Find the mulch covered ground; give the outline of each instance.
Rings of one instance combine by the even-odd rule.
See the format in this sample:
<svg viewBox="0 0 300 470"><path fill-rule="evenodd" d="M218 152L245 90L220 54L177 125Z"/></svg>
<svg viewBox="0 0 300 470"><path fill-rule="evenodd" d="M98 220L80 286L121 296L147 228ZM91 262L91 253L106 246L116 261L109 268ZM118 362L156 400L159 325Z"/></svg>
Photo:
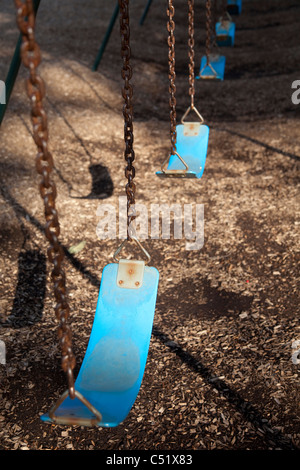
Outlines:
<svg viewBox="0 0 300 470"><path fill-rule="evenodd" d="M42 423L39 416L46 412L67 386L61 369L53 295L46 255L47 244L43 232L43 209L34 162L36 150L32 139L28 100L24 91L25 69L21 68L1 130L0 166L0 254L0 338L6 348L6 364L0 364L0 449L5 450L91 450L95 449L128 450L299 449L299 367L293 346L300 339L298 286L299 276L299 189L298 168L300 155L299 124L300 107L291 103L292 82L298 79L300 8L298 0L244 0L242 16L236 17L236 40L234 48L221 50L226 56L225 82L196 82L196 105L210 127L210 137L204 176L199 180L161 180L155 174L169 151L168 67L165 2L154 0L143 27L139 23L146 1L136 0L131 5L132 64L134 69L134 134L135 138L137 201L149 207L154 203L204 203L205 221L205 240L201 250L186 251L185 240L146 240L145 244L160 275L158 298L148 360L140 393L128 417L119 427L112 429L55 426ZM61 241L66 250L75 247L64 261L72 316L73 342L78 371L86 349L95 311L102 269L111 260L119 240L99 240L96 234L98 205L105 202L118 206L118 197L124 195L123 125L121 87L120 36L117 22L97 72L91 70L114 7L112 2L54 0L41 3L37 23L37 38L42 50L43 61L39 69L46 83L47 95L44 103L49 117L50 146L55 162L54 178L58 189L57 204L61 227ZM187 1L175 0L177 96L178 122L189 104L187 56ZM12 2L1 0L0 79L5 80L18 35ZM205 25L204 2L195 1L195 61L197 74L204 51Z"/></svg>

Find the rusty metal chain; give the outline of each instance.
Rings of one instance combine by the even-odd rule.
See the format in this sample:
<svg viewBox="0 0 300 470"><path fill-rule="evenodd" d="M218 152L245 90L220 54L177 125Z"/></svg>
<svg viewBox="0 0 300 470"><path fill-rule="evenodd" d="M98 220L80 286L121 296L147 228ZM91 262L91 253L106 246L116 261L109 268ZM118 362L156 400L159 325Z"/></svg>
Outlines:
<svg viewBox="0 0 300 470"><path fill-rule="evenodd" d="M231 22L231 16L228 10L228 2L224 0L223 0L222 5L222 11L220 19L223 24L224 24L225 28L229 27L230 26L226 26Z"/></svg>
<svg viewBox="0 0 300 470"><path fill-rule="evenodd" d="M211 51L211 47L212 27L212 19L211 4L211 0L206 0L206 52L207 64L211 63L210 62L210 58L209 58Z"/></svg>
<svg viewBox="0 0 300 470"><path fill-rule="evenodd" d="M217 22L218 16L218 4L217 0L213 0L212 11L213 9L212 16L211 32L212 34L212 48L216 48L217 46L217 42L216 31L215 27Z"/></svg>
<svg viewBox="0 0 300 470"><path fill-rule="evenodd" d="M124 156L127 163L125 170L125 176L128 181L125 187L127 196L127 239L131 241L132 231L132 223L136 217L134 210L136 186L133 180L135 176L135 167L132 165L135 159L135 155L133 147L134 136L133 135L133 112L132 103L133 89L130 80L132 77L132 68L130 64L131 51L130 44L129 6L129 0L119 0L120 14L121 53L123 61L123 65L121 74L124 81L124 85L122 91L122 96L124 99L123 111L124 121L124 133L125 147Z"/></svg>
<svg viewBox="0 0 300 470"><path fill-rule="evenodd" d="M188 0L188 11L189 9L188 18L188 33L189 37L188 41L189 51L189 94L191 98L191 109L195 108L194 107L195 85L194 68L195 70L194 55L194 47L195 43L194 36L194 0Z"/></svg>
<svg viewBox="0 0 300 470"><path fill-rule="evenodd" d="M169 69L169 90L170 98L169 96L170 114L170 129L171 151L171 155L174 155L176 151L176 143L177 139L176 124L176 89L175 80L176 76L175 69L175 38L174 33L175 27L175 23L173 19L175 12L173 4L173 0L168 0L167 14L168 16L167 28L168 32L168 43L169 49L168 53Z"/></svg>
<svg viewBox="0 0 300 470"><path fill-rule="evenodd" d="M57 210L55 206L56 192L56 186L50 175L53 168L53 159L48 147L48 134L47 115L43 107L43 98L45 94L45 87L43 79L38 75L37 68L41 61L40 49L35 39L35 17L32 0L14 0L17 11L17 24L22 34L21 58L23 64L29 71L29 75L26 81L27 94L31 104L31 118L33 129L33 136L38 152L36 158L36 169L41 176L40 193L44 203L45 225L45 233L50 245L47 252L49 261L54 265L50 276L54 286L54 293L56 301L55 314L59 322L58 336L62 352L62 368L67 375L70 398L75 398L73 371L76 363L72 348L72 335L69 320L70 311L66 294L65 274L62 265L64 254L58 239L60 232Z"/></svg>
<svg viewBox="0 0 300 470"><path fill-rule="evenodd" d="M227 2L228 4L227 0L222 0L221 8L222 10L221 16L223 19L226 15L227 11Z"/></svg>

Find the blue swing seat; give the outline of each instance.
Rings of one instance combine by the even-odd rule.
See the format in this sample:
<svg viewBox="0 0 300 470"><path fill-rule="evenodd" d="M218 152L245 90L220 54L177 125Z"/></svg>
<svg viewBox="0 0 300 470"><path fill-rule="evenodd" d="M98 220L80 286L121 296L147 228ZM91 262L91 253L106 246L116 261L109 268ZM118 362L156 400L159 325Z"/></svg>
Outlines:
<svg viewBox="0 0 300 470"><path fill-rule="evenodd" d="M199 75L195 78L200 79L224 80L226 57L218 54L209 54L209 62L208 64L207 56L203 56L201 60Z"/></svg>
<svg viewBox="0 0 300 470"><path fill-rule="evenodd" d="M227 9L228 13L235 15L240 15L242 10L242 0L228 0L227 5Z"/></svg>
<svg viewBox="0 0 300 470"><path fill-rule="evenodd" d="M218 46L223 47L232 47L234 46L235 34L235 23L231 21L221 21L217 22L215 27L216 35L216 41Z"/></svg>
<svg viewBox="0 0 300 470"><path fill-rule="evenodd" d="M176 155L170 155L167 167L155 173L157 176L164 177L176 177L197 178L201 178L204 170L208 146L209 130L208 126L200 123L191 123L193 122L181 124L176 126L177 137L176 150Z"/></svg>
<svg viewBox="0 0 300 470"><path fill-rule="evenodd" d="M75 383L76 398L71 399L67 391L63 397L63 401L55 409L55 413L48 413L41 416L42 421L52 423L71 425L75 424L88 426L113 427L118 425L126 418L136 399L140 388L146 364L152 329L158 285L159 274L155 267L142 266L143 276L140 280L140 287L120 287L124 281L118 280L120 263L133 263L129 260L122 260L118 263L107 264L103 271L95 316L89 341L85 356ZM86 406L80 398L82 395L91 406ZM142 260L134 263L144 263Z"/></svg>

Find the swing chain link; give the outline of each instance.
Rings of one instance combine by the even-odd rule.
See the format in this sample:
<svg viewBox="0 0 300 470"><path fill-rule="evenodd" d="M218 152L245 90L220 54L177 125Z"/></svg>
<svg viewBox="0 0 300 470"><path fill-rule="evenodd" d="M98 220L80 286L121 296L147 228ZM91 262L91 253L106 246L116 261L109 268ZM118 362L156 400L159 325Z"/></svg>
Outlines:
<svg viewBox="0 0 300 470"><path fill-rule="evenodd" d="M194 59L194 47L195 43L194 36L194 0L188 0L188 7L189 11L188 16L188 33L189 37L188 41L189 51L189 94L191 98L191 110L195 109L194 108L195 85L194 78L194 70L195 66Z"/></svg>
<svg viewBox="0 0 300 470"><path fill-rule="evenodd" d="M168 32L168 43L169 49L168 53L169 67L169 90L170 96L169 100L170 110L170 129L171 151L171 155L175 155L176 149L177 134L176 129L176 96L175 98L176 91L175 78L176 80L175 65L175 38L174 33L175 27L175 23L173 19L175 12L173 4L173 0L168 0L167 14L168 16L167 28Z"/></svg>
<svg viewBox="0 0 300 470"><path fill-rule="evenodd" d="M37 74L37 68L41 61L41 54L40 49L35 39L35 15L32 0L14 0L17 12L17 24L22 35L21 58L24 66L29 69L29 76L26 81L26 90L31 103L31 120L33 128L33 138L38 150L36 158L36 170L42 176L39 188L41 196L44 202L45 226L45 234L50 244L47 252L49 261L53 264L51 279L54 285L54 293L56 301L55 314L60 323L58 330L58 336L62 351L62 368L67 375L70 397L75 398L73 370L76 363L75 357L72 351L72 334L68 321L70 311L66 296L65 274L62 265L64 253L58 239L60 233L60 229L55 202L57 193L55 183L51 180L50 175L54 165L52 156L48 148L48 131L47 116L42 103L45 92L44 80Z"/></svg>
<svg viewBox="0 0 300 470"><path fill-rule="evenodd" d="M211 43L212 33L212 21L211 4L211 0L206 0L206 52L207 64L211 63L210 62Z"/></svg>
<svg viewBox="0 0 300 470"><path fill-rule="evenodd" d="M211 29L212 41L212 49L214 49L218 47L217 43L216 30L215 28L216 26L218 15L218 4L217 0L213 0L212 9Z"/></svg>
<svg viewBox="0 0 300 470"><path fill-rule="evenodd" d="M124 100L123 110L124 122L124 133L125 147L124 156L127 163L125 170L125 176L128 181L125 187L127 198L127 240L132 241L131 234L132 223L136 217L135 210L134 212L136 185L133 181L135 174L135 168L133 164L135 157L133 146L134 137L133 136L133 111L132 104L133 88L129 81L132 77L132 68L130 64L131 51L130 44L129 8L129 0L119 0L120 14L121 53L123 61L123 65L121 74L124 81L124 85L122 91L122 96Z"/></svg>
<svg viewBox="0 0 300 470"><path fill-rule="evenodd" d="M221 8L222 10L221 17L222 19L225 18L227 11L227 0L222 0L222 4Z"/></svg>

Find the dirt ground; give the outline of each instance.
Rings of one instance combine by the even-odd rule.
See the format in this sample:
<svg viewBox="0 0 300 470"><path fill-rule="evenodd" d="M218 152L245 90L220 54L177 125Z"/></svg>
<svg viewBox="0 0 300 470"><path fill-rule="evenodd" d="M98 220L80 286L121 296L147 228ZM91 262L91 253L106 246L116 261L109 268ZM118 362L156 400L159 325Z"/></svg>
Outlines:
<svg viewBox="0 0 300 470"><path fill-rule="evenodd" d="M67 386L61 367L52 288L46 256L47 245L43 232L43 208L38 189L39 180L34 164L36 149L32 139L28 100L24 90L25 69L21 67L1 130L0 263L0 338L6 349L6 364L0 364L0 450L299 450L299 370L296 341L300 341L298 288L299 274L299 168L300 151L299 128L300 105L292 104L292 82L300 78L300 2L296 0L244 0L242 14L236 18L236 39L234 48L221 49L226 58L225 80L221 82L196 81L196 105L211 130L204 174L200 180L159 179L156 175L169 150L168 61L165 2L154 0L143 27L138 24L147 1L135 0L131 6L131 36L134 95L134 137L137 201L149 206L154 203L204 203L205 235L203 249L186 251L185 240L145 240L145 246L151 254L151 262L160 272L158 298L147 365L139 396L124 423L113 429L56 426L42 423L39 416L48 410ZM119 240L98 240L96 229L98 222L97 207L105 201L117 206L119 197L125 194L121 67L119 26L117 21L97 72L92 68L114 7L114 2L41 0L36 33L44 57L39 70L46 83L47 96L44 102L49 118L49 144L56 165L53 174L58 190L57 204L61 227L61 242L65 248L78 247L66 257L65 266L72 321L74 350L77 360L76 373L84 356L92 324L103 267L111 261ZM178 122L188 106L187 1L175 0L177 115ZM13 3L0 0L0 79L5 80L18 36ZM198 73L205 40L204 1L195 1L195 66Z"/></svg>

